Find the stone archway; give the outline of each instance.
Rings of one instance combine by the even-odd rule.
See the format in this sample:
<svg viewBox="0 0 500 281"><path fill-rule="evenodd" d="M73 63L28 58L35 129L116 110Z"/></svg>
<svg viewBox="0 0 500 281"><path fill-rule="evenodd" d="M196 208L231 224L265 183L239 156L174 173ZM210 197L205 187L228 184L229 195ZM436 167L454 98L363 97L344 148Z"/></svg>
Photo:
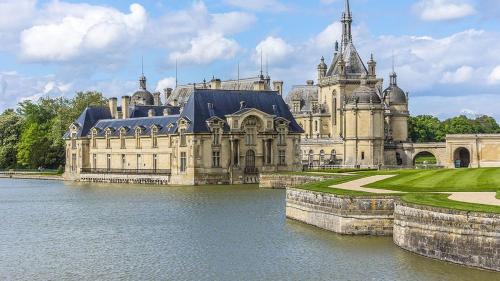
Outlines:
<svg viewBox="0 0 500 281"><path fill-rule="evenodd" d="M455 167L466 168L467 168L470 166L471 160L471 154L469 150L463 147L459 147L461 148L457 148L454 153L454 159Z"/></svg>
<svg viewBox="0 0 500 281"><path fill-rule="evenodd" d="M437 158L432 152L426 151L421 151L414 156L413 161L413 165L436 165L438 162Z"/></svg>

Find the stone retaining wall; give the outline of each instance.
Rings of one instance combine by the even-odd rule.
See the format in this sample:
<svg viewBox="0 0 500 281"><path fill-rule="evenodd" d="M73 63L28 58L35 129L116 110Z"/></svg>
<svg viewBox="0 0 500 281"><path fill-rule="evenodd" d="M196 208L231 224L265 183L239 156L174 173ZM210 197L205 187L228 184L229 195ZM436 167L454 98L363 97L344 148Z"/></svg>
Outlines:
<svg viewBox="0 0 500 281"><path fill-rule="evenodd" d="M409 251L429 257L470 266L493 270L500 271L500 215L496 214L475 213L423 206L397 202L395 206L394 221L394 243Z"/></svg>
<svg viewBox="0 0 500 281"><path fill-rule="evenodd" d="M365 197L340 196L332 194L296 189L287 189L286 194L286 217L341 234L366 235L391 235L393 226L393 214L395 197L387 196Z"/></svg>
<svg viewBox="0 0 500 281"><path fill-rule="evenodd" d="M102 174L82 174L79 181L84 182L107 183L120 183L141 184L164 185L168 185L170 182L170 176L145 175L124 175Z"/></svg>
<svg viewBox="0 0 500 281"><path fill-rule="evenodd" d="M314 182L321 181L333 178L335 176L330 176L298 175L272 174L260 174L259 187L263 188L274 189L283 189L296 187L304 184Z"/></svg>

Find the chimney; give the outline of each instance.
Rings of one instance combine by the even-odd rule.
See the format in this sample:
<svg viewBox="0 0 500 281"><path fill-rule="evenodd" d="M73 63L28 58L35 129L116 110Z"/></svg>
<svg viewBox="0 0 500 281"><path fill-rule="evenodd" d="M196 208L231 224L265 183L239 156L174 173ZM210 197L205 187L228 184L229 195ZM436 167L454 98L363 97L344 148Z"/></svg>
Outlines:
<svg viewBox="0 0 500 281"><path fill-rule="evenodd" d="M163 111L163 116L169 116L170 114L170 108L165 108Z"/></svg>
<svg viewBox="0 0 500 281"><path fill-rule="evenodd" d="M164 90L165 100L165 104L167 104L170 97L173 91L173 89L171 88L167 88L165 89Z"/></svg>
<svg viewBox="0 0 500 281"><path fill-rule="evenodd" d="M155 110L153 109L149 109L148 112L148 117L154 117L155 115Z"/></svg>
<svg viewBox="0 0 500 281"><path fill-rule="evenodd" d="M306 82L308 86L313 86L314 85L314 81L312 80L307 80Z"/></svg>
<svg viewBox="0 0 500 281"><path fill-rule="evenodd" d="M273 81L273 87L274 91L277 91L279 95L282 95L283 93L283 83L284 85L283 81Z"/></svg>
<svg viewBox="0 0 500 281"><path fill-rule="evenodd" d="M110 113L112 118L115 119L119 118L118 117L117 108L117 98L115 97L111 97L108 102L109 106Z"/></svg>
<svg viewBox="0 0 500 281"><path fill-rule="evenodd" d="M219 79L213 78L210 82L210 89L221 89L221 80Z"/></svg>
<svg viewBox="0 0 500 281"><path fill-rule="evenodd" d="M123 96L122 99L122 118L125 119L129 118L129 112L130 96Z"/></svg>
<svg viewBox="0 0 500 281"><path fill-rule="evenodd" d="M158 92L154 92L156 93L153 93L154 101L154 105L156 106L160 106L161 104L161 99L160 95L162 95Z"/></svg>
<svg viewBox="0 0 500 281"><path fill-rule="evenodd" d="M266 82L264 80L261 80L254 82L254 91L263 91L267 90L265 88Z"/></svg>

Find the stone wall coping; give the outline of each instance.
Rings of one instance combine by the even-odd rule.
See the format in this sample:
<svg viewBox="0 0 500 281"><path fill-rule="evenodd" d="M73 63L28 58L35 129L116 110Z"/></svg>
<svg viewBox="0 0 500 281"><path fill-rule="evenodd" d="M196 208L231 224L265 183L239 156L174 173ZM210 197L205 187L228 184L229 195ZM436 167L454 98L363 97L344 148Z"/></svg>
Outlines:
<svg viewBox="0 0 500 281"><path fill-rule="evenodd" d="M412 208L428 211L453 215L461 215L470 217L472 216L477 217L497 219L500 219L500 214L494 213L490 213L474 211L468 211L452 209L448 208L431 206L405 202L399 198L395 202L395 206L399 205Z"/></svg>
<svg viewBox="0 0 500 281"><path fill-rule="evenodd" d="M330 193L314 191L304 189L296 188L287 188L287 191L292 191L310 193L316 195L325 196L325 195L344 199L346 198L354 200L357 199L388 199L399 200L399 196L383 195L379 195L379 194L371 196L365 195L367 196L361 195L345 195Z"/></svg>

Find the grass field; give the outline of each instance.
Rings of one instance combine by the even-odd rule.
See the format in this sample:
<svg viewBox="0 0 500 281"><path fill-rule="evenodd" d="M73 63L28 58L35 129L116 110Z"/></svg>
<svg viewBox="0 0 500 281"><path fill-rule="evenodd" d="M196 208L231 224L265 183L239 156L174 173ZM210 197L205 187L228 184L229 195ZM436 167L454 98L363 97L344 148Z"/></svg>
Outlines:
<svg viewBox="0 0 500 281"><path fill-rule="evenodd" d="M389 174L393 174L396 176L391 178L368 185L367 187L391 190L395 191L408 192L408 194L399 194L403 200L407 202L411 203L469 211L500 213L500 207L494 206L466 203L449 200L447 194L435 194L429 192L497 192L497 198L500 198L500 168L483 168L479 169L447 169L425 170L378 171L364 171L348 176L339 176L334 179L302 185L300 188L313 191L331 193L339 195L362 196L380 196L381 194L368 193L364 192L344 190L332 188L330 186L374 175ZM398 194L389 194L393 196Z"/></svg>

